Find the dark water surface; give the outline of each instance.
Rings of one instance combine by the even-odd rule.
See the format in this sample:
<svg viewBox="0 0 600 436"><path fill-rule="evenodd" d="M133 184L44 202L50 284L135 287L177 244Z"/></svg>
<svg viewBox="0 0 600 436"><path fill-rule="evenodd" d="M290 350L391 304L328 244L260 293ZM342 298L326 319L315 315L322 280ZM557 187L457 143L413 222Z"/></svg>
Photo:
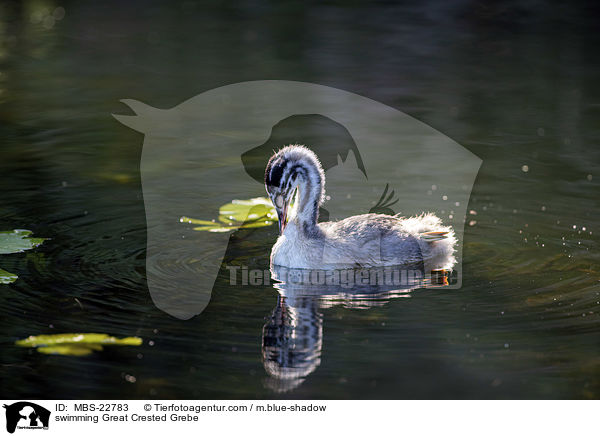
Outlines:
<svg viewBox="0 0 600 436"><path fill-rule="evenodd" d="M0 231L23 227L51 240L27 253L0 256L0 267L20 275L16 283L0 286L2 345L2 395L7 398L600 398L600 257L598 253L600 157L600 76L598 10L569 6L551 8L541 2L509 2L501 6L485 6L479 2L432 2L411 8L331 2L320 6L245 2L234 8L216 4L137 2L60 3L45 1L3 2L0 15ZM215 284L210 304L202 314L186 322L171 317L153 306L145 281L146 227L139 170L142 136L116 122L109 114L127 111L118 100L131 97L165 109L209 89L231 83L262 79L300 80L336 87L375 99L411 115L451 137L484 160L469 203L471 225L465 227L463 289L430 288L358 301L351 295L326 298L310 295L283 298L274 286L230 286L225 269ZM14 341L31 335L83 331L144 338L142 347L109 348L87 357L53 356L14 346ZM267 269L269 249L276 237L276 227L235 232L228 248L225 262ZM279 379L267 363L282 350L304 370ZM65 9L64 19L48 17L59 6Z"/></svg>

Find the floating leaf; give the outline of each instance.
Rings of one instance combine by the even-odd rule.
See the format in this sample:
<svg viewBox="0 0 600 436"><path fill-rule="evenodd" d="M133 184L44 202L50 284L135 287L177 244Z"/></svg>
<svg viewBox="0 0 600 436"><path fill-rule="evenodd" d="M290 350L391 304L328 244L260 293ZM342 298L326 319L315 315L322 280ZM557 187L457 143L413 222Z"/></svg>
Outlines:
<svg viewBox="0 0 600 436"><path fill-rule="evenodd" d="M16 229L18 230L6 231L0 231L0 254L9 254L22 252L36 247L43 243L46 239L44 238L28 238L33 233L28 230L24 230Z"/></svg>
<svg viewBox="0 0 600 436"><path fill-rule="evenodd" d="M105 345L125 345L138 346L142 344L142 339L138 337L127 337L120 339L107 334L95 333L68 333L62 334L32 336L15 342L17 346L37 348L39 353L50 354L55 354L81 356L90 354L94 351L101 351Z"/></svg>
<svg viewBox="0 0 600 436"><path fill-rule="evenodd" d="M216 224L215 221L212 221L200 220L187 217L181 217L179 222L186 222L192 224L200 224L205 225L212 226Z"/></svg>
<svg viewBox="0 0 600 436"><path fill-rule="evenodd" d="M18 276L2 269L0 269L0 284L8 284L14 282L18 277Z"/></svg>
<svg viewBox="0 0 600 436"><path fill-rule="evenodd" d="M0 254L7 254L18 253L35 248L41 244L47 239L43 238L32 238L28 237L33 233L28 230L16 229L18 230L4 231L0 231ZM1 269L0 270L0 284L8 284L14 282L19 276Z"/></svg>
<svg viewBox="0 0 600 436"><path fill-rule="evenodd" d="M37 348L38 352L45 354L55 354L77 356L83 356L91 354L95 351L99 351L103 350L103 346L99 344L66 344L64 345L57 345L41 347Z"/></svg>
<svg viewBox="0 0 600 436"><path fill-rule="evenodd" d="M264 197L258 197L247 200L234 200L230 203L224 205L219 208L219 215L228 217L233 220L240 221L244 221L248 219L253 220L269 215L276 215L275 209L274 209L270 200Z"/></svg>
<svg viewBox="0 0 600 436"><path fill-rule="evenodd" d="M277 214L270 200L264 197L258 197L247 200L235 200L220 207L218 219L210 221L191 218L185 216L180 218L180 222L201 225L193 229L198 231L221 232L227 232L243 228L255 228L268 226L277 221Z"/></svg>
<svg viewBox="0 0 600 436"><path fill-rule="evenodd" d="M447 238L449 236L447 236L449 232L425 232L420 234L420 238L425 241L429 241L433 242L442 240Z"/></svg>

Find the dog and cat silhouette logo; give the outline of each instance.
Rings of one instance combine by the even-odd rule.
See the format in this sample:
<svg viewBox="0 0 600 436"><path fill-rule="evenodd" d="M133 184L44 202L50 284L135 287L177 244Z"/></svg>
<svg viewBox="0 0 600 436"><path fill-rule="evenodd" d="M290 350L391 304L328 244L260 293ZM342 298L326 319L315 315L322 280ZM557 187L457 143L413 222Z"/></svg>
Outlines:
<svg viewBox="0 0 600 436"><path fill-rule="evenodd" d="M224 205L236 199L249 199L265 195L264 175L267 162L276 150L291 144L303 144L317 154L326 173L326 198L319 210L319 220L333 221L368 213L409 216L430 212L442 218L445 225L453 228L457 239L453 268L456 279L448 288L460 289L462 282L462 242L470 194L482 160L461 145L429 126L398 110L357 94L313 83L278 80L260 80L232 84L205 91L171 108L160 109L130 98L121 101L132 110L129 114L113 114L116 120L144 135L140 169L147 229L146 270L147 285L154 303L160 309L179 319L189 319L201 313L208 305L220 272L234 253L230 248L233 240L231 231L194 231L181 217L211 218Z"/></svg>
<svg viewBox="0 0 600 436"><path fill-rule="evenodd" d="M43 407L31 402L22 401L9 405L4 405L6 416L6 428L9 433L14 433L16 429L48 429L51 412Z"/></svg>

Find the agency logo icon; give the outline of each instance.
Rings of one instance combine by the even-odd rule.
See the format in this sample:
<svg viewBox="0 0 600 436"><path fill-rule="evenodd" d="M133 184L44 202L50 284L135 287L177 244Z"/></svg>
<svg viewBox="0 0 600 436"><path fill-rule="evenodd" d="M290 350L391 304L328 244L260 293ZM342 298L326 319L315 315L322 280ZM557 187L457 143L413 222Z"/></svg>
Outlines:
<svg viewBox="0 0 600 436"><path fill-rule="evenodd" d="M159 109L131 99L121 100L133 111L133 115L114 115L117 121L145 135L140 167L147 226L146 272L149 291L157 307L180 319L188 319L202 312L208 303L219 272L224 270L223 263L232 231L194 231L178 222L182 216L205 219L216 215L221 206L237 199L248 199L265 196L264 176L266 164L275 151L291 144L304 144L318 156L326 176L325 199L319 214L320 219L337 220L362 213L397 214L407 217L430 213L440 218L445 225L452 228L457 241L452 264L453 281L448 288L459 288L462 283L462 244L467 208L472 187L481 163L480 159L450 138L405 113L370 99L345 91L312 83L268 80L232 84L202 93L170 109Z"/></svg>
<svg viewBox="0 0 600 436"><path fill-rule="evenodd" d="M48 429L50 416L51 412L43 407L31 402L22 401L8 405L4 405L6 417L6 430L10 433L14 433L16 429L25 429L29 430L36 429Z"/></svg>

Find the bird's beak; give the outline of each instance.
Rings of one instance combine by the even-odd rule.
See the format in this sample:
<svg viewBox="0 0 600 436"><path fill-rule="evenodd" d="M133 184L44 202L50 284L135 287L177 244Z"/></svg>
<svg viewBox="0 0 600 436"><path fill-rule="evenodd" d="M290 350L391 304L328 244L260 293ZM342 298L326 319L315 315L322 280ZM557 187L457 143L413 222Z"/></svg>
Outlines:
<svg viewBox="0 0 600 436"><path fill-rule="evenodd" d="M282 235L284 231L286 224L287 215L288 205L286 202L282 210L278 209L277 210L279 225L279 234Z"/></svg>

